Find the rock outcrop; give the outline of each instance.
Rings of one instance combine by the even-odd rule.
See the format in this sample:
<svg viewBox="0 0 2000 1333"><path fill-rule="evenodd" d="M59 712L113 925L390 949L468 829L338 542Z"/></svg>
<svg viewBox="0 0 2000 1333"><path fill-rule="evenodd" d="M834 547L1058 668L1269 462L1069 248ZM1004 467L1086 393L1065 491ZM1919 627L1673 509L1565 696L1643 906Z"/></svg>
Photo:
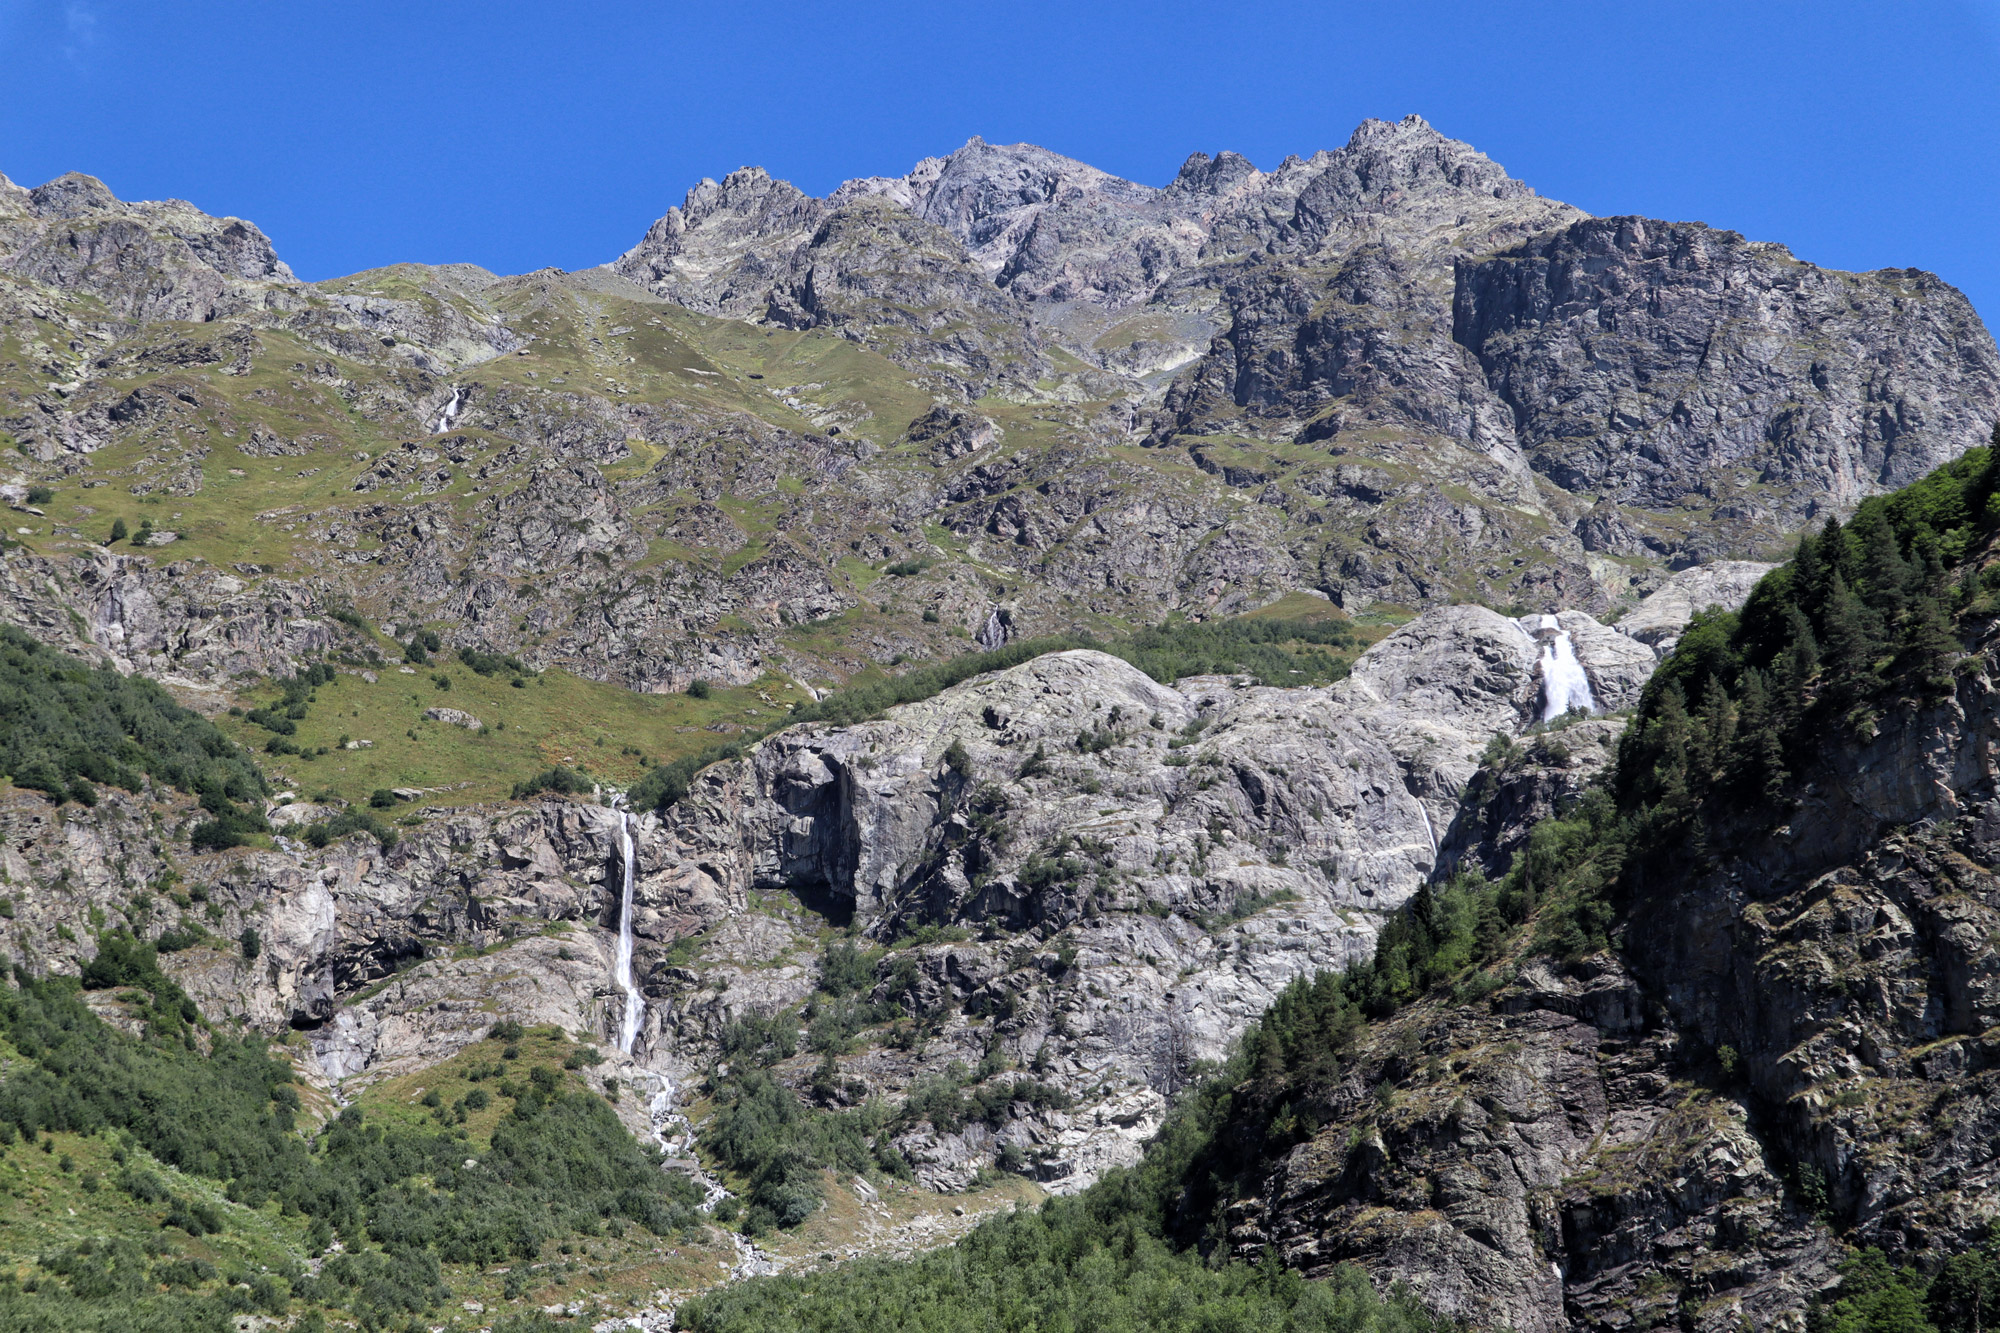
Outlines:
<svg viewBox="0 0 2000 1333"><path fill-rule="evenodd" d="M1700 846L1670 847L1634 867L1614 950L1565 964L1526 952L1477 1000L1433 998L1373 1027L1314 1135L1265 1163L1256 1190L1231 1208L1231 1240L1246 1256L1270 1247L1307 1272L1351 1260L1412 1284L1436 1307L1477 1323L1528 1329L1805 1328L1805 1306L1833 1283L1850 1244L1929 1268L1981 1241L1990 1219L1996 1082L1988 1051L1999 1015L1991 939L2000 922L2000 797L1990 738L2000 723L1994 633L1986 626L1949 701L1895 706L1868 736L1834 735L1792 785L1790 810L1720 809ZM1531 764L1509 774L1504 759L1472 791L1468 819L1484 804L1528 804L1550 781Z"/></svg>
<svg viewBox="0 0 2000 1333"><path fill-rule="evenodd" d="M1648 645L1664 657L1676 643L1684 626L1698 612L1713 608L1730 610L1740 606L1760 579L1773 567L1767 564L1745 561L1724 561L1697 566L1676 573L1616 622L1618 631Z"/></svg>
<svg viewBox="0 0 2000 1333"><path fill-rule="evenodd" d="M1568 490L1658 508L1688 499L1745 503L1776 482L1777 524L1788 528L1825 509L1848 507L1870 492L1907 485L1979 439L2000 415L1991 338L1969 307L1928 273L1890 270L1866 275L1837 274L1799 261L1781 246L1752 244L1733 232L1626 217L1584 220L1458 270L1453 337L1476 355L1494 389L1511 407L1520 444L1540 472Z"/></svg>

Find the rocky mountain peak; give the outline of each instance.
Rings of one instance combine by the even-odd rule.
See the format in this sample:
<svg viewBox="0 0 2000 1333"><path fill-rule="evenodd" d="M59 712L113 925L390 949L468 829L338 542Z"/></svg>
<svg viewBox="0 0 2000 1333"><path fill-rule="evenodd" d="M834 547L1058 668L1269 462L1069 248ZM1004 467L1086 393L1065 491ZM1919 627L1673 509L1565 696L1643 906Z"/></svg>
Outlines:
<svg viewBox="0 0 2000 1333"><path fill-rule="evenodd" d="M995 146L976 141L948 157L941 175L920 200L920 215L958 236L983 265L996 272L1011 254L1011 242L1021 236L1041 210L1067 191L1082 191L1113 185L1131 185L1083 163L1030 144Z"/></svg>
<svg viewBox="0 0 2000 1333"><path fill-rule="evenodd" d="M719 212L741 212L766 207L774 201L781 207L809 197L788 182L774 180L762 166L746 166L729 173L719 183L707 177L689 190L681 207L682 214L690 221L700 221Z"/></svg>
<svg viewBox="0 0 2000 1333"><path fill-rule="evenodd" d="M742 268L726 285L738 287L789 264L820 214L864 197L880 197L953 235L995 283L1027 298L1122 308L1150 298L1165 280L1209 258L1227 259L1272 248L1323 247L1331 238L1387 229L1412 244L1471 219L1524 229L1558 225L1583 215L1563 205L1546 204L1483 154L1412 115L1397 123L1365 121L1342 150L1288 159L1268 175L1238 153L1194 154L1165 189L1128 181L1035 144L994 145L977 136L948 156L923 159L905 176L854 178L819 202L751 167L698 187L613 268L674 299L718 300L711 277Z"/></svg>
<svg viewBox="0 0 2000 1333"><path fill-rule="evenodd" d="M1575 220L1585 215L1567 205L1542 203L1531 189L1474 147L1440 133L1414 114L1399 122L1365 121L1345 147L1308 166L1318 167L1297 193L1296 232L1317 244L1353 233L1356 218L1390 217L1393 221L1367 224L1389 227L1397 243L1421 245L1443 234L1453 224L1481 218L1538 229Z"/></svg>
<svg viewBox="0 0 2000 1333"><path fill-rule="evenodd" d="M746 314L764 305L769 275L804 242L824 214L825 205L787 182L773 179L763 167L744 167L728 174L720 183L706 177L688 192L682 204L656 221L640 244L610 265L611 270L683 305L711 313ZM765 286L754 283L758 276L766 276Z"/></svg>
<svg viewBox="0 0 2000 1333"><path fill-rule="evenodd" d="M1184 162L1175 179L1167 188L1169 192L1206 195L1226 194L1261 174L1248 159L1232 151L1224 150L1213 158L1200 151L1192 153Z"/></svg>
<svg viewBox="0 0 2000 1333"><path fill-rule="evenodd" d="M17 205L0 248L9 271L60 291L87 292L127 318L205 320L279 299L268 285L292 287L297 281L262 231L241 219L211 216L183 200L121 201L98 178L71 172L27 191L0 196Z"/></svg>
<svg viewBox="0 0 2000 1333"><path fill-rule="evenodd" d="M68 219L120 210L121 203L101 180L81 173L72 172L59 177L29 191L30 208L36 217Z"/></svg>

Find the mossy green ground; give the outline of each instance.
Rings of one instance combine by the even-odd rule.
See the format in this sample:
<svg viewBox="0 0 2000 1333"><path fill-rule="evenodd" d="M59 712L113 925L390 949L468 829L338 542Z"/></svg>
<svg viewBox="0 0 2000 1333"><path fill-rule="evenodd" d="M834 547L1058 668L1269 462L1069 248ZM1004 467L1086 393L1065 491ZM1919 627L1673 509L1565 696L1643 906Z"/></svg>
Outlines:
<svg viewBox="0 0 2000 1333"><path fill-rule="evenodd" d="M715 687L707 700L683 694L643 694L550 668L515 688L507 675L480 676L460 663L434 661L405 675L397 664L377 668L375 684L353 671L318 689L292 743L330 752L310 759L261 753L274 733L239 718L219 719L234 738L256 750L270 777L307 797L330 791L347 801L364 801L379 787L431 787L430 802L454 804L507 797L520 780L560 764L608 785L623 787L640 778L650 765L697 753L746 729L761 730L804 696L795 683L775 677L739 688ZM433 707L468 712L485 724L479 731L423 717ZM269 702L270 692L246 691L246 706ZM343 740L373 742L369 749L340 749Z"/></svg>
<svg viewBox="0 0 2000 1333"><path fill-rule="evenodd" d="M31 1271L33 1256L92 1237L116 1236L142 1242L160 1235L167 1205L141 1205L111 1181L121 1168L112 1155L119 1144L111 1135L44 1134L36 1144L18 1140L0 1150L0 1265L24 1278ZM176 1229L166 1233L172 1249L224 1269L275 1267L304 1251L304 1220L282 1217L275 1202L257 1211L227 1201L218 1183L176 1172L137 1148L124 1148L128 1160L154 1171L177 1196L214 1207L225 1219L224 1231L195 1239Z"/></svg>
<svg viewBox="0 0 2000 1333"><path fill-rule="evenodd" d="M303 1269L309 1259L304 1218L284 1215L275 1200L256 1210L228 1201L220 1183L178 1172L113 1133L91 1135L56 1133L0 1146L0 1273L31 1281L37 1275L36 1257L94 1238L123 1238L164 1256L178 1255L206 1262L224 1275ZM451 1304L425 1318L423 1327L459 1330L489 1326L493 1314L585 1298L606 1315L651 1303L658 1291L692 1292L724 1278L736 1251L721 1233L662 1237L628 1225L617 1235L575 1236L549 1243L534 1261L490 1266L446 1265L442 1277L452 1293ZM499 1091L504 1080L527 1086L532 1068L546 1066L570 1089L589 1090L583 1073L563 1070L565 1059L581 1048L555 1028L525 1031L511 1060L504 1057L507 1043L491 1039L475 1043L434 1068L371 1085L353 1099L370 1123L435 1124L440 1112L423 1104L426 1093L436 1090L445 1116L472 1089L485 1089L489 1105L466 1115L469 1155L488 1151L492 1130L515 1103ZM223 1221L222 1230L199 1238L163 1224L169 1205L140 1203L114 1182L125 1162L158 1175L174 1196L213 1208ZM349 1318L344 1311L327 1310L329 1325L342 1326ZM17 1058L10 1049L0 1049L0 1069ZM301 1117L302 1131L316 1127L320 1116ZM486 1308L484 1318L463 1308L467 1301ZM527 1281L508 1281L518 1268L526 1271Z"/></svg>

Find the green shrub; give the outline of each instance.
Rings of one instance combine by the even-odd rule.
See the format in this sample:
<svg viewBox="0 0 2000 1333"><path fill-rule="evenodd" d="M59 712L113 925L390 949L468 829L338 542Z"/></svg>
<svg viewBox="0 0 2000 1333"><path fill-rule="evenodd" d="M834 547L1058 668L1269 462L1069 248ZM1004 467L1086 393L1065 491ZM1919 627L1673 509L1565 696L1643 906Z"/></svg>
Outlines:
<svg viewBox="0 0 2000 1333"><path fill-rule="evenodd" d="M517 656L502 654L491 654L469 647L462 647L457 651L460 661L480 676L492 676L508 672L517 678L530 674L530 670Z"/></svg>
<svg viewBox="0 0 2000 1333"><path fill-rule="evenodd" d="M39 790L58 800L95 797L95 786L117 786L133 792L143 791L145 776L200 797L209 814L236 833L262 830L261 814L235 809L232 803L253 801L266 791L263 779L249 756L202 717L178 705L157 684L141 676L123 676L108 666L90 668L41 644L14 628L0 628L0 765L17 786Z"/></svg>
<svg viewBox="0 0 2000 1333"><path fill-rule="evenodd" d="M560 794L575 794L592 790L592 783L566 766L559 765L542 773L535 775L516 784L512 792L513 799L523 799L545 792L554 792Z"/></svg>
<svg viewBox="0 0 2000 1333"><path fill-rule="evenodd" d="M945 750L943 758L947 769L962 778L972 778L974 771L972 762L968 752L960 740L954 738Z"/></svg>
<svg viewBox="0 0 2000 1333"><path fill-rule="evenodd" d="M400 840L396 830L367 809L350 808L307 827L303 834L306 841L316 848L323 848L356 832L364 832L374 837L382 850L387 851Z"/></svg>
<svg viewBox="0 0 2000 1333"><path fill-rule="evenodd" d="M873 985L876 973L874 956L851 941L841 940L829 944L823 949L820 959L818 987L829 995L840 996L867 989Z"/></svg>

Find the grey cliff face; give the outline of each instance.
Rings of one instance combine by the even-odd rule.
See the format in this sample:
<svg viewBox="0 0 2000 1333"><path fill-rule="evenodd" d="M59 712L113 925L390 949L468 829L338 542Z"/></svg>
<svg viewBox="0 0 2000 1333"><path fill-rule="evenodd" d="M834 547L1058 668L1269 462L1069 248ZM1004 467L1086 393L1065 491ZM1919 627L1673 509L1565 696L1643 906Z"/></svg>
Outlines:
<svg viewBox="0 0 2000 1333"><path fill-rule="evenodd" d="M1231 1209L1232 1242L1247 1256L1270 1246L1309 1273L1349 1259L1411 1284L1436 1307L1474 1322L1524 1329L1805 1328L1804 1310L1855 1245L1916 1262L1980 1243L1990 1210L1996 1076L1988 1050L2000 1012L1991 942L2000 917L2000 790L1995 787L1992 633L1974 648L1950 701L1893 708L1870 737L1835 736L1795 785L1796 806L1781 824L1756 807L1723 818L1700 849L1674 849L1638 868L1621 947L1568 965L1532 958L1483 1001L1427 1000L1376 1028L1314 1137L1267 1162L1256 1192ZM1532 750L1520 767L1484 770L1461 809L1461 834L1498 846L1545 809L1562 776ZM1671 620L1740 578L1727 569L1663 592L1632 616L1632 633L1662 644L1679 632Z"/></svg>
<svg viewBox="0 0 2000 1333"><path fill-rule="evenodd" d="M48 286L95 295L117 316L136 321L167 319L203 321L261 306L293 284L293 274L277 257L268 239L254 225L237 219L215 219L178 200L135 206L121 204L98 179L73 173L28 191L0 195L0 224L8 235L0 244L0 267Z"/></svg>
<svg viewBox="0 0 2000 1333"><path fill-rule="evenodd" d="M1928 274L1891 270L1865 275L1835 273L1801 263L1782 248L1701 226L1612 217L1584 221L1496 256L1461 264L1454 304L1454 337L1477 356L1495 390L1513 409L1521 446L1540 471L1568 490L1656 506L1717 494L1718 479L1735 476L1784 487L1791 521L1908 483L1981 439L2000 410L1991 339L1963 299Z"/></svg>

